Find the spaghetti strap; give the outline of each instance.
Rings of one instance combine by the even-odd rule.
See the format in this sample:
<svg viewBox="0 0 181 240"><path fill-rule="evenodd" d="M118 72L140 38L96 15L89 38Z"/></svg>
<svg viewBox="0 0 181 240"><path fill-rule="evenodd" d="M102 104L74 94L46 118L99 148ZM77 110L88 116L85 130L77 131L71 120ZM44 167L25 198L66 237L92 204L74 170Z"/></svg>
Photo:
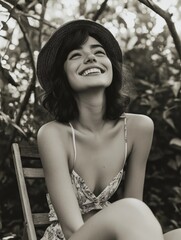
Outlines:
<svg viewBox="0 0 181 240"><path fill-rule="evenodd" d="M127 158L127 147L128 149L127 142L127 121L126 114L124 113L119 117L124 119L124 162L123 166L124 166Z"/></svg>
<svg viewBox="0 0 181 240"><path fill-rule="evenodd" d="M124 151L124 164L125 164L127 157L127 148L128 150L127 141L127 119L125 115L124 122L124 144L125 148Z"/></svg>
<svg viewBox="0 0 181 240"><path fill-rule="evenodd" d="M72 138L74 151L74 155L73 168L74 170L74 167L77 155L76 145L75 138L75 131L71 123L69 121L69 124L71 128L72 134Z"/></svg>

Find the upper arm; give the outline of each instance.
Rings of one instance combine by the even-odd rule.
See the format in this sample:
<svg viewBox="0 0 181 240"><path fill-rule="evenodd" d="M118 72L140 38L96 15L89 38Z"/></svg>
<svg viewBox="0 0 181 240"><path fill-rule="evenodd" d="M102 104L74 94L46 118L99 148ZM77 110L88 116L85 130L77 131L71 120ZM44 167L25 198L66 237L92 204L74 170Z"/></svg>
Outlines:
<svg viewBox="0 0 181 240"><path fill-rule="evenodd" d="M38 146L40 154L45 175L46 182L47 186L51 199L53 205L57 215L59 221L65 233L68 238L70 234L75 231L81 226L83 222L76 197L72 185L69 170L68 157L68 153L66 143L67 134L59 128L53 124L48 124L42 127L41 127L38 133Z"/></svg>
<svg viewBox="0 0 181 240"><path fill-rule="evenodd" d="M134 197L139 199L142 200L143 196L143 192L145 176L146 166L147 161L151 146L152 142L153 134L154 127L153 122L149 117L142 115L135 115L131 120L128 129L128 143L130 138L131 140L132 138L132 148L128 161L128 166L126 174L125 185L124 197Z"/></svg>

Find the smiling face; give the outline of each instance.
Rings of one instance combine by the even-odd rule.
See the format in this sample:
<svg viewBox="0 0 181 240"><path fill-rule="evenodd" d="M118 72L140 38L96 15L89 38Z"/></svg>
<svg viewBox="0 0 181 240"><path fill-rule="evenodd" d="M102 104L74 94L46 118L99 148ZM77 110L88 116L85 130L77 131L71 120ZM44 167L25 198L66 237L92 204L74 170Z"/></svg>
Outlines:
<svg viewBox="0 0 181 240"><path fill-rule="evenodd" d="M64 64L64 69L68 79L69 83L73 90L77 91L81 91L86 90L92 88L106 88L111 84L113 76L112 64L105 51L102 45L93 37L89 36L85 43L80 47L71 51L68 55L66 60Z"/></svg>

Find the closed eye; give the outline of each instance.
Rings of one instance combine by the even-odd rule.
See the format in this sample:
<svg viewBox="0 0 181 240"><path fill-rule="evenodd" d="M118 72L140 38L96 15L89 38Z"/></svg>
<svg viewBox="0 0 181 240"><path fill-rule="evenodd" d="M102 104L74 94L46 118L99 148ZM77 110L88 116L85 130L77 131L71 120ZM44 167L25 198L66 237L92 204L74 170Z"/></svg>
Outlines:
<svg viewBox="0 0 181 240"><path fill-rule="evenodd" d="M81 56L81 54L79 53L74 53L70 55L69 58L70 59L75 59Z"/></svg>
<svg viewBox="0 0 181 240"><path fill-rule="evenodd" d="M103 50L97 50L97 52L96 50L94 54L98 55L102 55L100 56L105 55L106 55L106 52Z"/></svg>

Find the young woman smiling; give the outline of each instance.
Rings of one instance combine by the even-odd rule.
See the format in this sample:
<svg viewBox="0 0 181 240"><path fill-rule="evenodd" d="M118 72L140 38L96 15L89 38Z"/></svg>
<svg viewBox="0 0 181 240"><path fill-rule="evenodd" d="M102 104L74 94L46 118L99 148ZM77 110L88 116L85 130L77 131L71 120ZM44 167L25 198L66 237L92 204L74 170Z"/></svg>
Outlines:
<svg viewBox="0 0 181 240"><path fill-rule="evenodd" d="M54 121L48 123L41 127L38 133L38 144L44 170L49 193L47 197L50 209L50 219L52 223L46 230L42 240L124 240L164 240L179 240L180 230L172 232L164 236L161 229L160 225L147 205L142 201L146 164L151 145L153 133L153 122L148 116L126 113L126 108L129 102L129 98L124 92L124 77L122 63L122 53L117 41L109 31L98 23L88 20L76 20L67 23L62 26L52 35L39 54L37 72L40 83L45 91L43 104L54 117ZM122 198L114 203L110 203L110 199L116 191L122 180L124 172L125 176L124 192Z"/></svg>

